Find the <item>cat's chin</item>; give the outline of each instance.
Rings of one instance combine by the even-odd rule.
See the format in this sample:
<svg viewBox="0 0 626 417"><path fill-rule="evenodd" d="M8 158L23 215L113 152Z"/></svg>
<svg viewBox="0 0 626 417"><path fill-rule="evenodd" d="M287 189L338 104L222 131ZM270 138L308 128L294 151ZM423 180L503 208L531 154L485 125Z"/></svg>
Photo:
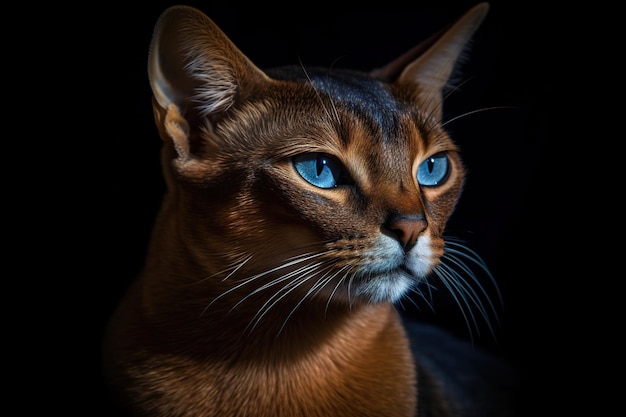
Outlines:
<svg viewBox="0 0 626 417"><path fill-rule="evenodd" d="M371 303L395 302L402 298L416 283L415 280L408 271L404 271L401 267L397 269L377 276L370 277L365 281L359 283L354 290L357 297Z"/></svg>

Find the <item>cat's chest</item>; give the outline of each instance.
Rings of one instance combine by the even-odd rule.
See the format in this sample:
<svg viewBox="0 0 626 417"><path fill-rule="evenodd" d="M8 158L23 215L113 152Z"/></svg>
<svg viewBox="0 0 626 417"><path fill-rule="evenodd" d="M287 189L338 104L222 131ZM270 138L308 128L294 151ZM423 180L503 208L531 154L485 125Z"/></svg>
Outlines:
<svg viewBox="0 0 626 417"><path fill-rule="evenodd" d="M152 388L137 390L136 401L149 403L156 413L165 409L176 410L183 416L196 411L189 409L189 398L194 398L195 408L208 410L202 414L207 417L232 415L233 403L237 403L237 412L250 417L301 416L327 416L332 415L370 417L390 416L405 417L413 415L415 407L415 371L407 340L396 312L389 304L375 307L370 306L359 309L330 334L326 330L333 327L332 321L324 323L324 328L312 339L302 334L298 337L287 328L285 337L257 338L253 336L236 348L237 354L229 354L219 349L210 355L213 360L207 361L206 352L195 352L191 345L188 350L181 346L179 352L168 352L156 338L153 346L132 353L135 359L126 375L135 375L134 386ZM211 346L211 338L209 330L202 339L204 346ZM157 389L165 395L157 399L149 393ZM392 383L379 384L380 378L388 379ZM317 329L311 328L306 333L316 333ZM152 370L145 374L144 369Z"/></svg>

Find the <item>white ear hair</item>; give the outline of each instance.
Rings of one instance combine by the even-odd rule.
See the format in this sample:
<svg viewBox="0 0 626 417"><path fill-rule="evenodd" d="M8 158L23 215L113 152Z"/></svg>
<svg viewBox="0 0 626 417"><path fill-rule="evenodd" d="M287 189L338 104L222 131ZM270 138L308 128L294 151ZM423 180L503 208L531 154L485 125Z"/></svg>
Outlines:
<svg viewBox="0 0 626 417"><path fill-rule="evenodd" d="M199 10L186 6L173 6L165 11L158 20L154 30L149 52L148 70L150 82L154 97L159 106L165 109L171 104L176 104L184 117L201 117L226 111L233 106L239 96L245 95L244 89L252 83L268 79L266 75L253 64L235 46L215 23Z"/></svg>

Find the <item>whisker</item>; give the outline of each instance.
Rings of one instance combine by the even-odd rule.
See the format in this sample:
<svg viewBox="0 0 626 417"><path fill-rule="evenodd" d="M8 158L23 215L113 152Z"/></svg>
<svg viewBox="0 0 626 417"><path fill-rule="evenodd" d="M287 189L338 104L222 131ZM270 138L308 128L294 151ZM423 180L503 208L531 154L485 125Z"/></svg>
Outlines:
<svg viewBox="0 0 626 417"><path fill-rule="evenodd" d="M314 264L310 265L306 265L279 277L257 288L249 293L235 304L231 309L232 311L238 306L251 297L256 294L280 283L288 280L295 276L299 276L301 274L307 273L311 270L314 270L318 264ZM267 304L271 302L273 298L277 296L277 294L275 294L267 300L261 307L260 310L262 310ZM283 288L287 288L288 286Z"/></svg>
<svg viewBox="0 0 626 417"><path fill-rule="evenodd" d="M352 284L354 280L354 274L353 276L352 274L348 280L347 290L348 304L351 309L352 307L352 301L351 297L352 289Z"/></svg>
<svg viewBox="0 0 626 417"><path fill-rule="evenodd" d="M294 275L298 275L301 279L290 281L287 285L283 287L273 295L261 306L259 310L252 318L246 329L254 322L250 330L251 333L261 320L269 311L273 307L287 296L314 276L314 274L308 274L309 271L316 268L318 264L314 265L310 265L306 266L276 280L281 282L289 278ZM306 275L300 275L300 274L306 271ZM249 295L245 297L248 298Z"/></svg>
<svg viewBox="0 0 626 417"><path fill-rule="evenodd" d="M456 116L442 123L441 127L444 127L450 123L454 122L454 121L467 116L481 112L502 109L515 109L519 107L513 106L493 106L491 107L485 107L483 108L470 111L464 113Z"/></svg>
<svg viewBox="0 0 626 417"><path fill-rule="evenodd" d="M459 307L462 316L468 329L470 338L473 342L474 338L474 334L468 315L468 311L472 318L472 322L476 329L477 323L471 311L471 306L468 305L466 298L462 296L462 292L458 296L455 290L459 288L453 284L455 283L454 276L449 275L448 271L442 268L438 268L433 271L447 289ZM462 298L463 302L460 302ZM466 308L463 307L464 304Z"/></svg>
<svg viewBox="0 0 626 417"><path fill-rule="evenodd" d="M432 304L427 300L424 294L420 288L421 287L421 283L418 285L412 285L409 289L410 292L415 294L427 303L432 310ZM419 304L415 301L414 297L401 297L398 301L398 303L402 309L406 311L407 309L402 302L404 300L408 300L416 309L420 310Z"/></svg>
<svg viewBox="0 0 626 417"><path fill-rule="evenodd" d="M456 265L460 268L467 272L467 276L471 278L478 288L482 293L487 301L493 312L495 313L497 310L492 301L488 293L485 288L477 278L462 261L457 256L450 254L447 259ZM457 274L459 278L463 280L471 291L477 301L479 297L462 275ZM495 288L499 296L499 292L496 286ZM483 315L486 316L486 310ZM498 298L502 301L501 297ZM495 316L497 321L497 314L496 316Z"/></svg>
<svg viewBox="0 0 626 417"><path fill-rule="evenodd" d="M322 107L326 113L329 118L331 118L331 112L327 109L317 88L315 88L314 84L309 74L301 60L299 58L299 63L302 70L310 84L313 88ZM333 109L332 114L337 122L340 123L340 118L336 107L333 101L331 99L330 103Z"/></svg>
<svg viewBox="0 0 626 417"><path fill-rule="evenodd" d="M489 279L498 297L500 305L503 306L503 299L495 278L484 261L479 254L464 244L462 240L454 237L446 237L446 249L449 253L453 253L462 257L468 260L481 269ZM453 247L458 248L460 249L454 249Z"/></svg>
<svg viewBox="0 0 626 417"><path fill-rule="evenodd" d="M279 270L313 258L321 256L321 253L312 254L309 253L290 258L290 261L261 273L252 276L248 278L224 292L216 297L209 303L205 309L209 307L218 300L228 294L239 289L244 286L249 284L263 277Z"/></svg>
<svg viewBox="0 0 626 417"><path fill-rule="evenodd" d="M466 307L471 317L478 335L480 335L480 330L477 321L473 312L472 306L479 311L493 336L495 334L491 325L490 316L485 308L481 299L473 288L464 277L452 268L446 265L440 272L450 279L447 281L455 288L457 289L458 293L463 300ZM486 300L488 301L497 320L497 313L485 291L483 291ZM478 282L475 276L471 274L472 279L476 284ZM483 288L479 283L479 287Z"/></svg>
<svg viewBox="0 0 626 417"><path fill-rule="evenodd" d="M249 255L248 257L241 262L227 275L221 280L224 281L225 281L231 277L238 271L251 259L252 259L253 255Z"/></svg>
<svg viewBox="0 0 626 417"><path fill-rule="evenodd" d="M474 77L468 77L461 81L459 82L455 85L451 87L449 86L444 96L444 101L448 98L453 94L460 91L462 86L463 86L468 83L474 79Z"/></svg>
<svg viewBox="0 0 626 417"><path fill-rule="evenodd" d="M226 274L225 278L222 279L223 282L232 276L246 263L253 257L253 255L249 255L241 261L235 262L226 268L211 275L205 277L196 281L188 286L193 286L201 284L218 276Z"/></svg>
<svg viewBox="0 0 626 417"><path fill-rule="evenodd" d="M231 277L238 271L251 259L252 259L253 255L250 255L238 264L232 267L232 271L231 271L220 281L224 282ZM210 279L216 276L221 275L231 268L227 268L223 270L210 276L198 281L193 285L197 285ZM218 299L227 293L228 291L213 299L200 313L200 316L203 316L211 305Z"/></svg>
<svg viewBox="0 0 626 417"><path fill-rule="evenodd" d="M339 279L337 283L329 295L325 308L325 315L329 314L328 313L328 308L330 307L330 303L333 297L336 293L338 289L345 281L348 276L350 271L349 270L350 268L347 264L338 271L336 273L333 278L339 275L341 272L346 271L341 279ZM350 291L348 286L348 292L347 294L349 302L349 305L351 305L350 300Z"/></svg>
<svg viewBox="0 0 626 417"><path fill-rule="evenodd" d="M474 341L474 332L480 336L480 328L474 311L478 312L485 322L490 333L497 342L494 328L492 324L492 318L499 324L498 310L493 302L492 297L467 262L479 267L480 270L486 274L494 288L501 306L502 306L502 297L495 279L482 259L477 253L464 244L462 240L454 237L446 237L445 251L440 264L432 273L438 278L448 290L450 294L458 305L469 332L470 339Z"/></svg>
<svg viewBox="0 0 626 417"><path fill-rule="evenodd" d="M277 333L276 338L281 333L287 322L294 313L305 300L313 293L317 293L329 282L336 277L337 273L329 274L329 271L332 267L332 265L328 265L323 269L327 270L307 292L303 296L301 299L294 307L287 316L284 321ZM307 281L310 278L306 278Z"/></svg>

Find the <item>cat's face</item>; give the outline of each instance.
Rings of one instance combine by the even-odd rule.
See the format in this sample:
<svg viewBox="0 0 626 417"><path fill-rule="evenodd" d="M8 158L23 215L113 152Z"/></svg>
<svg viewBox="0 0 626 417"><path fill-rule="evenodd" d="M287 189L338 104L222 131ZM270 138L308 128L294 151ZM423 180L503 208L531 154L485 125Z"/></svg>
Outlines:
<svg viewBox="0 0 626 417"><path fill-rule="evenodd" d="M337 299L395 300L431 272L443 253L442 232L462 189L463 169L456 148L438 122L412 105L411 97L377 81L365 78L346 82L329 74L293 68L301 80L273 83L214 125L206 124L198 130L193 152L199 162L192 171L182 170L182 179L193 183L184 187L185 203L194 209L193 224L189 224L198 245L212 255L212 262L229 265L221 278L238 269L229 279L234 283L259 275L258 282L269 283L277 280L272 289L288 288L299 297L308 292Z"/></svg>
<svg viewBox="0 0 626 417"><path fill-rule="evenodd" d="M189 252L203 268L203 280L208 278L219 285L222 294L240 294L234 300L257 296L276 301L285 299L360 302L394 301L425 279L437 266L444 253L443 231L461 192L465 173L456 147L441 125L442 91L459 52L485 13L481 8L453 27L425 58L403 57L387 68L368 74L331 69L289 68L262 72L246 59L208 18L190 10L172 10L156 28L150 64L157 125L165 144L165 173L170 191L169 207L177 211L177 226Z"/></svg>

